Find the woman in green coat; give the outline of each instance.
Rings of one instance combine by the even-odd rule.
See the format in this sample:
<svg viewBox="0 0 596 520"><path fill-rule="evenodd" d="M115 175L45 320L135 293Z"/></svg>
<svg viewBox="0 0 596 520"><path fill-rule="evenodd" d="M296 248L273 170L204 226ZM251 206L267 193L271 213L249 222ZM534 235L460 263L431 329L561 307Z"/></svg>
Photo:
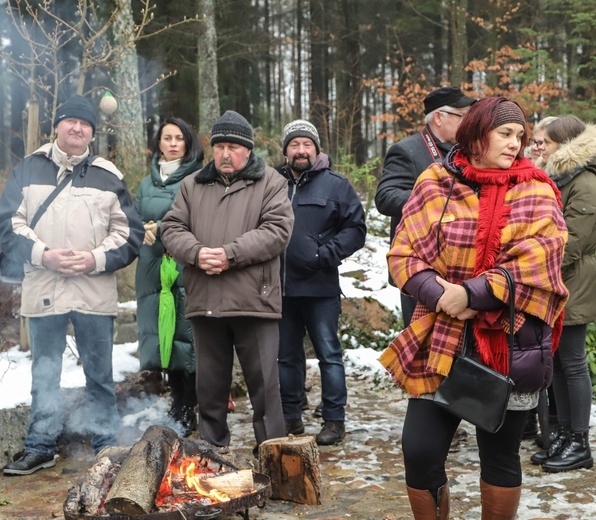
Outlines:
<svg viewBox="0 0 596 520"><path fill-rule="evenodd" d="M182 267L168 257L160 237L161 218L170 210L183 179L201 168L204 152L192 127L182 119L174 118L165 121L159 128L153 148L151 171L141 182L137 192L136 205L145 226L145 238L139 254L136 275L137 316L140 365L141 370L163 370L171 387L172 403L169 415L182 424L184 436L190 435L196 426L196 416L194 409L197 403L195 384L195 357L191 327L184 315L185 295L182 279Z"/></svg>
<svg viewBox="0 0 596 520"><path fill-rule="evenodd" d="M548 449L534 454L531 459L534 464L541 464L547 472L559 472L592 467L593 463L588 437L592 396L592 387L586 359L586 337L587 325L596 319L596 126L585 123L575 116L562 116L546 125L542 153L543 162L538 162L560 189L564 216L569 235L562 264L563 280L569 292L569 299L565 307L564 324L559 346L554 359L553 385L559 420L557 436Z"/></svg>

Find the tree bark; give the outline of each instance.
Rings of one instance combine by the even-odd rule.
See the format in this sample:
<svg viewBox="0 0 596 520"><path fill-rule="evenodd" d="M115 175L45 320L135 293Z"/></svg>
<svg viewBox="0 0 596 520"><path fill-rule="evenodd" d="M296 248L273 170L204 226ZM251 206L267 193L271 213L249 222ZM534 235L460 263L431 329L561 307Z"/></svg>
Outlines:
<svg viewBox="0 0 596 520"><path fill-rule="evenodd" d="M451 62L450 81L453 86L460 86L464 80L464 68L467 63L467 43L466 24L468 9L468 0L450 0L450 23L451 45L452 58Z"/></svg>
<svg viewBox="0 0 596 520"><path fill-rule="evenodd" d="M330 105L328 76L329 72L328 39L329 40L327 5L323 0L310 0L310 17L311 63L310 120L318 130L321 141L321 148L329 150L329 109Z"/></svg>
<svg viewBox="0 0 596 520"><path fill-rule="evenodd" d="M201 26L202 30L198 34L198 119L199 135L208 134L213 124L220 116L218 81L217 56L217 33L215 23L215 8L213 0L198 0L199 13L202 18Z"/></svg>
<svg viewBox="0 0 596 520"><path fill-rule="evenodd" d="M147 167L144 152L147 146L143 115L143 109L141 101L137 53L135 44L132 38L131 31L134 24L130 0L121 0L124 5L115 18L112 28L114 39L117 45L123 49L122 59L117 61L114 67L114 74L113 78L117 89L118 101L118 109L115 114L116 126L117 165L125 176L139 177L146 173Z"/></svg>

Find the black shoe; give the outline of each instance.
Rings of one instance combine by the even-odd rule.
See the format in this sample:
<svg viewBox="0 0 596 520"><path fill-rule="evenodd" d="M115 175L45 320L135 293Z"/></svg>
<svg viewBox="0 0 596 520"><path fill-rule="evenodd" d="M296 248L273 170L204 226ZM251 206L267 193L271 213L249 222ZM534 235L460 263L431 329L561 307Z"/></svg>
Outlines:
<svg viewBox="0 0 596 520"><path fill-rule="evenodd" d="M6 475L29 475L41 469L44 469L52 467L56 465L56 458L53 454L48 456L30 452L26 452L22 457L6 466L2 472Z"/></svg>
<svg viewBox="0 0 596 520"><path fill-rule="evenodd" d="M555 456L549 458L542 466L545 471L553 473L578 469L583 468L588 469L593 467L593 460L590 449L588 437L588 431L585 432L571 432L566 444Z"/></svg>
<svg viewBox="0 0 596 520"><path fill-rule="evenodd" d="M543 449L544 449L544 438L542 432L541 432L536 435L536 437L534 441L537 446ZM556 428L550 432L549 435L549 446L553 443L557 435L557 430Z"/></svg>
<svg viewBox="0 0 596 520"><path fill-rule="evenodd" d="M321 401L317 406L314 411L313 413L314 417L318 417L321 418L322 416L323 406L323 402Z"/></svg>
<svg viewBox="0 0 596 520"><path fill-rule="evenodd" d="M182 408L180 415L179 421L182 426L183 432L183 437L187 437L191 435L195 430L197 425L197 417L193 407L187 406Z"/></svg>
<svg viewBox="0 0 596 520"><path fill-rule="evenodd" d="M316 437L316 441L318 445L330 445L335 444L340 442L344 439L345 435L345 425L344 421L330 421L325 421L323 426L320 432Z"/></svg>
<svg viewBox="0 0 596 520"><path fill-rule="evenodd" d="M532 455L530 460L533 465L542 465L561 451L566 444L569 436L569 430L565 427L559 426L555 437L550 444L548 450L542 450Z"/></svg>
<svg viewBox="0 0 596 520"><path fill-rule="evenodd" d="M296 435L303 434L305 431L304 425L302 419L285 419L285 427L286 435Z"/></svg>

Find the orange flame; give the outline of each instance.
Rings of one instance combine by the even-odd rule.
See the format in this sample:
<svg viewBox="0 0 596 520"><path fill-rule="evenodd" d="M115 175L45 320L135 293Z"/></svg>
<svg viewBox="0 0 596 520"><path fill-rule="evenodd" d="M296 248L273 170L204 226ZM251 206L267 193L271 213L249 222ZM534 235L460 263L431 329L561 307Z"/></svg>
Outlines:
<svg viewBox="0 0 596 520"><path fill-rule="evenodd" d="M194 461L187 459L182 461L179 468L179 472L184 478L189 489L195 489L197 493L220 502L227 502L231 500L229 496L225 493L217 491L216 489L206 490L201 486L200 479L195 472L196 465Z"/></svg>
<svg viewBox="0 0 596 520"><path fill-rule="evenodd" d="M189 491L194 491L198 494L197 499L208 499L211 503L224 502L232 500L227 494L215 489L206 489L206 487L201 485L201 476L214 473L208 469L197 466L197 461L191 458L178 459L178 452L176 452L173 457L169 467L162 481L155 500L156 505L163 506L170 504L182 502L189 499L175 496L174 487L181 491L180 487L184 481ZM174 479L174 475L179 475L183 479Z"/></svg>

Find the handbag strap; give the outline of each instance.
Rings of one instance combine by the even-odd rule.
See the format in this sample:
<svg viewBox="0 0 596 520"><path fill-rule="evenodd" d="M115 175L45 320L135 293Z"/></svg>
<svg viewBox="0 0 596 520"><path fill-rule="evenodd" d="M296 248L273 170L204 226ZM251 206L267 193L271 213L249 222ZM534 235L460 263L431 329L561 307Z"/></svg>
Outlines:
<svg viewBox="0 0 596 520"><path fill-rule="evenodd" d="M509 349L509 368L512 364L514 343L515 307L515 295L516 283L510 271L503 267L499 266L495 268L499 270L504 274L507 281L509 290L509 318L510 324L508 337ZM468 343L468 337L472 332L472 320L467 320L464 327L464 333L462 349L460 355L461 357L465 357Z"/></svg>
<svg viewBox="0 0 596 520"><path fill-rule="evenodd" d="M510 324L509 339L509 343L510 351L513 350L514 342L515 311L515 297L516 283L512 275L509 270L501 266L498 266L497 269L501 271L505 276L507 280L509 291L509 316ZM511 352L510 353L510 363L511 361Z"/></svg>
<svg viewBox="0 0 596 520"><path fill-rule="evenodd" d="M36 212L29 226L33 230L40 219L47 210L51 204L55 199L71 180L73 176L73 172L68 173L40 206ZM84 173L91 161L95 156L90 154L86 159L82 167Z"/></svg>

